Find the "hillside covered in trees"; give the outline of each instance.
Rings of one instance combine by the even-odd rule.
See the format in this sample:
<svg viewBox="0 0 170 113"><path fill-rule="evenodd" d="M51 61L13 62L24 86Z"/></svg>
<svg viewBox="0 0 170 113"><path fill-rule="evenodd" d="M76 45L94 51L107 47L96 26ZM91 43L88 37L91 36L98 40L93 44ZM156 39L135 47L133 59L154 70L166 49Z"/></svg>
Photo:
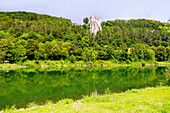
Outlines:
<svg viewBox="0 0 170 113"><path fill-rule="evenodd" d="M0 61L3 62L6 60L10 61L11 63L16 62L22 62L26 60L69 60L72 62L82 60L86 62L88 61L101 60L111 60L123 62L124 61L129 62L152 61L167 61L170 57L170 23L162 23L157 21L151 20L140 19L136 20L116 20L112 21L102 22L102 31L99 31L94 38L94 35L89 33L89 24L79 25L73 23L68 19L55 17L47 15L38 14L27 12L0 12Z"/></svg>

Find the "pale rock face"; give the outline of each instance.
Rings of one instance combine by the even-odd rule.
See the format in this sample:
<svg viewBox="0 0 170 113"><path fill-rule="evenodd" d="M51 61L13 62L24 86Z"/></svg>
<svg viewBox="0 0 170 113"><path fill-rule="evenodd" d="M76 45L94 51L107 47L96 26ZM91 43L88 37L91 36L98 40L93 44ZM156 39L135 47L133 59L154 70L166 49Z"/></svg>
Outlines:
<svg viewBox="0 0 170 113"><path fill-rule="evenodd" d="M97 32L97 31L102 30L101 25L100 18L96 18L95 16L91 16L90 19L89 23L90 21L90 33L94 33L95 36Z"/></svg>

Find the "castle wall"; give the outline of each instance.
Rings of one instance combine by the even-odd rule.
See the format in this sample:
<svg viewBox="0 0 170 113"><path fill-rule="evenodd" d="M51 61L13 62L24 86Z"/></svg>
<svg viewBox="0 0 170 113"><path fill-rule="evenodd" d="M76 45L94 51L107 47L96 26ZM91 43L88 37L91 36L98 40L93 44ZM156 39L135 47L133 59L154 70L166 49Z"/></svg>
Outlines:
<svg viewBox="0 0 170 113"><path fill-rule="evenodd" d="M95 17L96 16L91 16L90 19L90 33L94 33L96 36L97 31L102 30L101 25L100 19Z"/></svg>

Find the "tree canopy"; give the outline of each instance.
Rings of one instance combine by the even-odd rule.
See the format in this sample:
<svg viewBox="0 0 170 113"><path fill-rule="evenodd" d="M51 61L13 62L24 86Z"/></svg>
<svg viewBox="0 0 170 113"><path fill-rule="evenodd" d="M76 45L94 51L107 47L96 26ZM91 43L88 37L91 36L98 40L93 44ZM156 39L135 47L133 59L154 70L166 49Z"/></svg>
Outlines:
<svg viewBox="0 0 170 113"><path fill-rule="evenodd" d="M89 28L87 24L89 20L86 18L82 21L85 23L83 26L72 23L71 20L59 17L56 17L28 12L0 12L0 61L3 62L6 60L13 62L23 61L28 59L31 60L35 59L36 60L69 60L74 63L77 60L91 61L96 60L106 60L131 61L140 61L144 60L147 61L152 60L165 61L170 59L170 24L152 20L141 19L133 20L118 20L102 22L102 31L98 31L95 37L89 32Z"/></svg>

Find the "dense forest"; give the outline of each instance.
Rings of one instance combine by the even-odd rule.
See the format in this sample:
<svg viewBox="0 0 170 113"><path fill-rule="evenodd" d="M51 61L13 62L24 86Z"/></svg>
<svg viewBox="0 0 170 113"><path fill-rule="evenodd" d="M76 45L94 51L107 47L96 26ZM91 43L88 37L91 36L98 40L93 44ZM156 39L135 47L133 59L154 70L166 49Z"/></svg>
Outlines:
<svg viewBox="0 0 170 113"><path fill-rule="evenodd" d="M89 25L86 20L84 25L78 25L72 22L68 19L55 17L47 15L38 14L29 12L0 12L0 61L3 62L7 60L12 63L15 62L22 62L26 60L69 60L72 62L81 60L87 62L87 61L102 60L111 60L123 62L157 61L167 61L170 57L170 24L152 20L141 19L133 20L116 20L112 21L102 22L102 31L98 31L97 35L90 34L89 29Z"/></svg>

